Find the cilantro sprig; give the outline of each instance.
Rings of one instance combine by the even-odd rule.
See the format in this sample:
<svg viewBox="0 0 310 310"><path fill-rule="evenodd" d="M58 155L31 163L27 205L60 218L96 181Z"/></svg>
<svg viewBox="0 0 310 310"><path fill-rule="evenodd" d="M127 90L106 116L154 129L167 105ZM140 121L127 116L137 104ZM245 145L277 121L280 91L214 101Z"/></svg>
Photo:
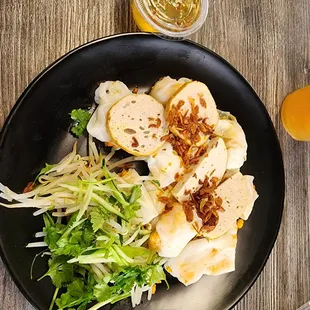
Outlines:
<svg viewBox="0 0 310 310"><path fill-rule="evenodd" d="M89 121L91 117L91 115L88 110L78 109L73 109L70 114L72 120L74 121L72 127L71 126L71 131L75 136L79 137L84 134L86 128Z"/></svg>

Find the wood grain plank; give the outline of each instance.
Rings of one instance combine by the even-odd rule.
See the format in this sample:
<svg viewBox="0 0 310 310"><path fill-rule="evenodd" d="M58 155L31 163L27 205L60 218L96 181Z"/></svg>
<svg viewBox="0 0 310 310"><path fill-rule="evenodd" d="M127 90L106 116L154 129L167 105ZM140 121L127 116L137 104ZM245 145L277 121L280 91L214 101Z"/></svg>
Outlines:
<svg viewBox="0 0 310 310"><path fill-rule="evenodd" d="M293 310L310 299L310 143L303 143L292 140L283 129L279 116L281 102L287 94L297 88L310 84L310 0L238 0L210 1L209 17L200 32L192 36L193 40L208 47L223 56L244 75L264 102L277 131L283 153L286 172L286 198L282 224L276 244L262 273L248 293L234 309L240 310L265 309ZM20 1L0 0L0 127L2 126L17 98L34 77L48 65L70 50L93 39L116 33L128 32L137 30L130 13L128 0L108 0L104 1L90 0L26 0ZM24 309L28 310L33 309L17 289L0 261L0 309Z"/></svg>

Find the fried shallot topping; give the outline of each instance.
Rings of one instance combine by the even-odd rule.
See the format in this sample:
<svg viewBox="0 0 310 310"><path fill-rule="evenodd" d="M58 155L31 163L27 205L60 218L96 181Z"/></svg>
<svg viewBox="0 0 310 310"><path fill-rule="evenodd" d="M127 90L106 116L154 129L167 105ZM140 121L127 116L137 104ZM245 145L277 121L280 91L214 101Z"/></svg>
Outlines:
<svg viewBox="0 0 310 310"><path fill-rule="evenodd" d="M35 186L34 182L29 182L25 188L24 187L23 193L27 193L33 190L34 188L34 184Z"/></svg>
<svg viewBox="0 0 310 310"><path fill-rule="evenodd" d="M170 198L165 196L158 196L158 201L164 204L168 204L170 202Z"/></svg>
<svg viewBox="0 0 310 310"><path fill-rule="evenodd" d="M184 213L185 213L186 218L187 222L192 222L194 218L194 214L193 210L194 206L194 202L193 202L189 200L187 201L186 201L182 204Z"/></svg>
<svg viewBox="0 0 310 310"><path fill-rule="evenodd" d="M134 87L134 89L132 91L133 94L137 94L139 90L138 87Z"/></svg>
<svg viewBox="0 0 310 310"><path fill-rule="evenodd" d="M214 177L209 181L208 177L203 181L199 180L199 184L202 185L200 189L193 194L190 194L190 199L183 203L183 208L186 215L188 221L192 221L190 214L190 212L196 211L198 216L202 219L203 224L202 231L205 232L209 232L215 229L219 219L218 212L224 212L222 205L222 199L216 196L214 192L217 186L218 179Z"/></svg>
<svg viewBox="0 0 310 310"><path fill-rule="evenodd" d="M195 101L193 98L189 98L191 109L185 112L185 113L181 111L182 106L186 103L182 100L180 100L177 105L172 107L168 114L167 122L170 129L172 128L180 133L180 137L171 133L163 137L161 139L171 143L175 152L182 158L182 162L185 169L189 169L191 165L197 164L200 157L206 153L206 145L196 146L203 135L212 135L214 131L213 126L207 125L207 118L203 119L199 117L199 106L195 105ZM204 107L204 99L200 97L200 104Z"/></svg>
<svg viewBox="0 0 310 310"><path fill-rule="evenodd" d="M207 147L203 145L199 147L194 146L190 146L187 144L180 138L170 133L170 134L163 137L162 136L162 140L164 140L172 144L173 149L177 154L177 155L181 157L183 166L187 169L188 169L193 165L198 163L200 157L205 154Z"/></svg>
<svg viewBox="0 0 310 310"><path fill-rule="evenodd" d="M199 118L199 106L195 104L194 99L190 98L191 109L190 114L188 110L184 113L179 109L183 106L185 102L181 99L176 106L172 106L168 114L167 121L169 128L173 128L177 130L181 135L183 140L185 140L187 144L196 145L201 139L201 134L208 135L213 133L213 127L207 124L207 118Z"/></svg>
<svg viewBox="0 0 310 310"><path fill-rule="evenodd" d="M200 104L203 108L206 108L207 106L207 104L204 98L203 99L203 94L200 93L199 95L198 93Z"/></svg>
<svg viewBox="0 0 310 310"><path fill-rule="evenodd" d="M164 214L170 212L173 208L175 202L176 204L176 201L173 197L159 196L158 197L158 201L166 205L165 206L163 213Z"/></svg>
<svg viewBox="0 0 310 310"><path fill-rule="evenodd" d="M150 128L159 128L161 124L161 121L158 117L155 121L157 122L155 124L151 124L147 127ZM152 120L154 120L153 117Z"/></svg>

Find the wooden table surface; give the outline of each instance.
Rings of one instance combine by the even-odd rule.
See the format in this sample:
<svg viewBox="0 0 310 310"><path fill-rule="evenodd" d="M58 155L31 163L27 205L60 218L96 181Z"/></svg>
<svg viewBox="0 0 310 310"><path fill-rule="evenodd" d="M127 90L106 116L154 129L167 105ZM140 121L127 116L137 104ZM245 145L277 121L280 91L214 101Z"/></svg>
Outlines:
<svg viewBox="0 0 310 310"><path fill-rule="evenodd" d="M280 122L279 113L282 100L290 92L297 88L310 84L310 0L209 0L210 8L207 20L203 28L191 38L208 47L221 55L240 71L252 85L265 104L277 131L283 152L286 172L286 201L281 227L275 247L260 277L244 298L235 308L239 310L266 309L278 310L296 309L310 299L310 143L293 141L284 130ZM0 0L0 129L18 97L35 76L48 65L60 56L83 43L101 37L117 33L138 31L131 18L128 0ZM34 308L24 299L0 261L0 310L29 310Z"/></svg>

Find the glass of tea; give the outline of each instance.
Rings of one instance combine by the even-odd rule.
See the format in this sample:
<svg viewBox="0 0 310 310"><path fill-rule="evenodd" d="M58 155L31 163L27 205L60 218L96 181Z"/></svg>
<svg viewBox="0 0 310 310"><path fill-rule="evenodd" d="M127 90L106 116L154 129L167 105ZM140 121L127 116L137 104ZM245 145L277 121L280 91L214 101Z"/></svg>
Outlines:
<svg viewBox="0 0 310 310"><path fill-rule="evenodd" d="M208 11L208 0L131 0L131 5L133 17L140 30L143 31L159 33L167 37L174 38L182 38L187 37L199 30L205 21Z"/></svg>

